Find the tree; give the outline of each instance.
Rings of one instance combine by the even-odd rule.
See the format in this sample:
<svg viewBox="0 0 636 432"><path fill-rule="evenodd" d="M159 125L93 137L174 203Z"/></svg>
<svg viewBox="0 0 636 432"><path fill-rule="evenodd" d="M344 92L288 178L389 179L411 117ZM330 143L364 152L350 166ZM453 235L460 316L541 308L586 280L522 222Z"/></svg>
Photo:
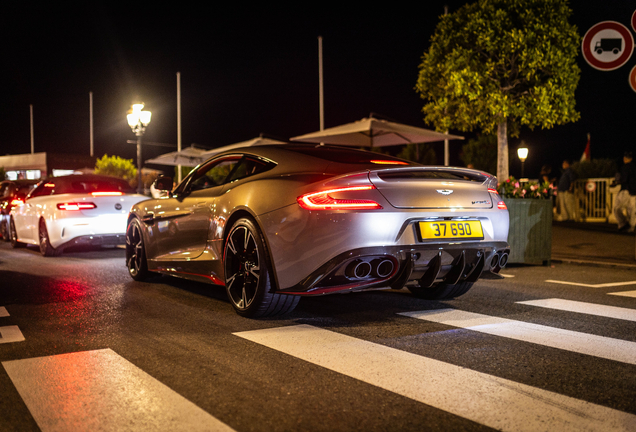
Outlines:
<svg viewBox="0 0 636 432"><path fill-rule="evenodd" d="M468 132L478 127L486 134L497 133L497 176L501 179L508 177L508 135L517 137L521 126L548 128L577 120L581 116L575 109L574 92L579 82L580 70L576 63L580 37L575 26L568 22L571 11L566 0L479 0L442 17L434 32L428 52L424 53L420 67L416 90L426 102L423 108L425 121L441 131L453 128Z"/></svg>
<svg viewBox="0 0 636 432"><path fill-rule="evenodd" d="M497 140L495 135L480 135L475 139L471 139L464 145L462 147L461 159L468 167L469 163L473 168L491 173L496 172L497 166Z"/></svg>
<svg viewBox="0 0 636 432"><path fill-rule="evenodd" d="M108 175L121 178L129 182L136 180L137 174L137 170L134 165L132 159L124 159L118 156L112 156L108 157L106 153L101 159L97 159L94 172L97 174Z"/></svg>

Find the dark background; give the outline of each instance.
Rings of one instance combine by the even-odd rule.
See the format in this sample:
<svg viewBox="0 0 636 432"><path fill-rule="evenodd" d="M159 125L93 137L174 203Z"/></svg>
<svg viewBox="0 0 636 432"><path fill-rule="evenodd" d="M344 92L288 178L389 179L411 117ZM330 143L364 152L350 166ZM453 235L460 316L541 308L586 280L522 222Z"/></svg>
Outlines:
<svg viewBox="0 0 636 432"><path fill-rule="evenodd" d="M451 12L466 2L460 1L431 1L401 6L390 3L379 5L343 3L340 7L300 4L285 7L268 5L240 7L178 3L167 5L140 3L133 5L98 2L76 6L36 3L3 5L0 17L0 154L30 153L29 104L34 106L35 151L89 153L89 91L94 93L95 155L112 154L135 159L135 146L125 142L134 138L124 116L134 100L141 99L154 115L144 140L176 144L176 73L181 72L183 147L192 143L211 148L253 138L262 133L284 139L319 129L318 88L318 36L323 36L326 128L361 119L373 112L402 123L426 128L421 115L422 102L414 90L421 54L426 50L445 3ZM636 95L628 83L628 73L636 63L636 57L612 73L594 70L579 56L582 75L576 95L580 121L545 131L523 129L520 138L510 138L512 175L520 176L520 166L515 150L522 138L531 150L525 169L526 176L536 177L542 164L550 163L557 173L562 158L579 159L586 145L586 133L591 133L592 157L619 159L627 147L636 149L633 130ZM581 36L598 21L616 20L631 28L630 20L636 4L572 1L572 20ZM461 141L451 143L451 164L460 164ZM168 152L170 148L144 147L144 159ZM443 163L443 144L436 143L437 163Z"/></svg>

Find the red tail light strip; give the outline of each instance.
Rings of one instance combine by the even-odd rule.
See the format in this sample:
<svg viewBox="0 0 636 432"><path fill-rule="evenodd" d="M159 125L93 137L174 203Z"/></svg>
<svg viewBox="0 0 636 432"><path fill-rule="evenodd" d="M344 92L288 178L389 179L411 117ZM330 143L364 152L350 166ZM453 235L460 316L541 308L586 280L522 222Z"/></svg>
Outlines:
<svg viewBox="0 0 636 432"><path fill-rule="evenodd" d="M371 190L376 188L372 185L366 185L364 186L352 186L305 194L297 198L297 201L300 206L308 210L374 210L383 208L380 204L372 200L364 199L337 199L330 196L330 194L345 192Z"/></svg>
<svg viewBox="0 0 636 432"><path fill-rule="evenodd" d="M69 203L58 203L57 206L58 210L73 211L84 210L88 210L96 208L96 205L93 203L85 203L71 202Z"/></svg>
<svg viewBox="0 0 636 432"><path fill-rule="evenodd" d="M110 192L92 192L91 195L95 197L104 196L119 196L123 195L123 193L119 191L112 191Z"/></svg>
<svg viewBox="0 0 636 432"><path fill-rule="evenodd" d="M504 201L499 201L497 204L497 208L502 210L507 209L507 207Z"/></svg>

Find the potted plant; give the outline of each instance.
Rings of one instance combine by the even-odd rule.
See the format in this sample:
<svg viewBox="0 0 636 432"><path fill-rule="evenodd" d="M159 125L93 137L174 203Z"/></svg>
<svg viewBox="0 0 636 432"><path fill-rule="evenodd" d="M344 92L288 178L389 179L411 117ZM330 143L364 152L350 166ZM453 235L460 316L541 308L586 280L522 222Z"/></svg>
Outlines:
<svg viewBox="0 0 636 432"><path fill-rule="evenodd" d="M521 183L512 176L499 184L498 189L509 211L510 225L508 240L511 250L508 263L543 264L550 265L551 253L553 206L552 198L556 195L556 188L548 182L541 184L534 182Z"/></svg>

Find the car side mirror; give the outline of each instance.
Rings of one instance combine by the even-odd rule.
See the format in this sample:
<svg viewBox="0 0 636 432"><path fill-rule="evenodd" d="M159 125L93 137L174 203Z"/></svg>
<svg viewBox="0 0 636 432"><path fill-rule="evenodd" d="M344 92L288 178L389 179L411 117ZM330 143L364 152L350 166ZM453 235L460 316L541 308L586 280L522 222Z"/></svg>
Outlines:
<svg viewBox="0 0 636 432"><path fill-rule="evenodd" d="M154 184L154 188L158 190L159 191L171 191L173 187L173 180L171 177L165 176L160 176L155 180Z"/></svg>

